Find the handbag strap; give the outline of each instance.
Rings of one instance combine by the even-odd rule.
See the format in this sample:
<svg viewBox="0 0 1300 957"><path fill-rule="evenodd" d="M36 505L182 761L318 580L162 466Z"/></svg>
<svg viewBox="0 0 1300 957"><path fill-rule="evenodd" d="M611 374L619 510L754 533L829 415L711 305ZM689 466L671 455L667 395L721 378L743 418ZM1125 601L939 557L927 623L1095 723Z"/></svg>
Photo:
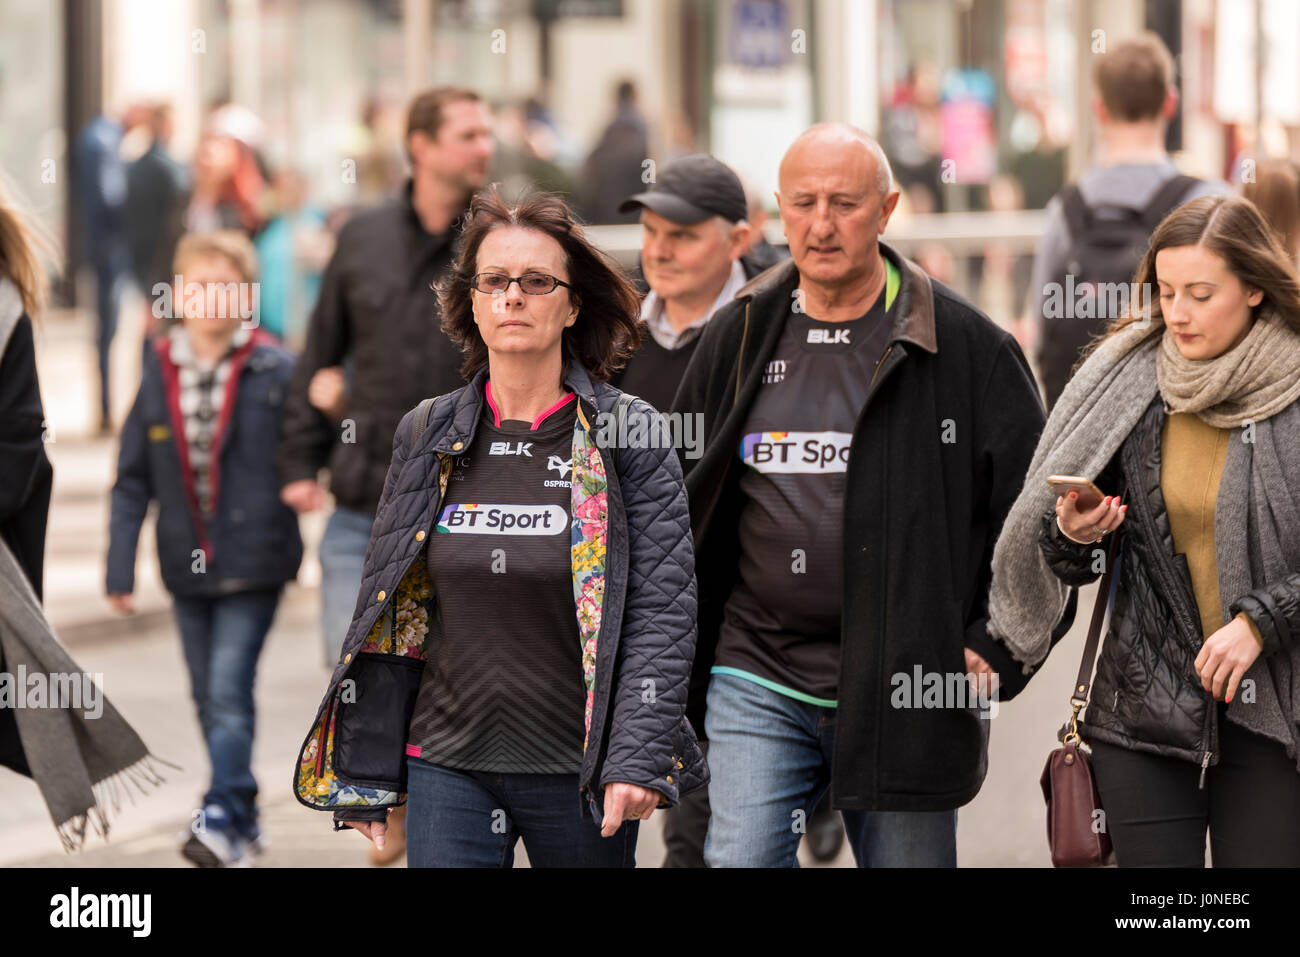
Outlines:
<svg viewBox="0 0 1300 957"><path fill-rule="evenodd" d="M1109 604L1120 545L1121 529L1116 529L1107 548L1105 566L1085 643L1079 670L1070 699L1072 709L1068 731L1063 739L1063 743L1069 743L1071 739L1077 744L1080 740L1077 724L1078 714L1088 702L1090 688L1104 621Z"/></svg>

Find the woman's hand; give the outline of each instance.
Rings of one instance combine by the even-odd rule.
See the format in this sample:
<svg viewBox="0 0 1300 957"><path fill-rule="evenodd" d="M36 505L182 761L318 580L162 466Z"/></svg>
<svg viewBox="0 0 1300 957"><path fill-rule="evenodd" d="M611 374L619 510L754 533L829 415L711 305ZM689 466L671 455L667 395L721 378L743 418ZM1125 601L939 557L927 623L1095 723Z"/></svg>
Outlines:
<svg viewBox="0 0 1300 957"><path fill-rule="evenodd" d="M1262 649L1245 620L1237 616L1206 639L1194 663L1204 689L1212 694L1217 701L1226 689L1225 701L1230 702L1235 695L1242 677L1260 654Z"/></svg>
<svg viewBox="0 0 1300 957"><path fill-rule="evenodd" d="M1066 537L1078 544L1092 544L1101 541L1105 534L1112 531L1123 522L1128 505L1121 506L1119 498L1114 496L1106 496L1100 504L1091 510L1081 512L1076 509L1077 493L1072 491L1066 496L1058 496L1055 508L1060 528Z"/></svg>
<svg viewBox="0 0 1300 957"><path fill-rule="evenodd" d="M629 783L617 782L607 785L604 791L604 801L605 813L601 831L602 837L614 836L625 820L648 820L658 805L660 798L659 792Z"/></svg>
<svg viewBox="0 0 1300 957"><path fill-rule="evenodd" d="M382 850L385 845L388 824L384 821L365 821L358 820L346 822L352 829L356 830L374 843L376 847Z"/></svg>

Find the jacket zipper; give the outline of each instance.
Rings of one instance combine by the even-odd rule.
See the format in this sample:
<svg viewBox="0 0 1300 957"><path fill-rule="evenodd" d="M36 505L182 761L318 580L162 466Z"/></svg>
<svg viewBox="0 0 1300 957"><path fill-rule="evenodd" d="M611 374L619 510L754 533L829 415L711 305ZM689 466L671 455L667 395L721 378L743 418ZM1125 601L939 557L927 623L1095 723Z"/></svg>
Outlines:
<svg viewBox="0 0 1300 957"><path fill-rule="evenodd" d="M746 300L744 323L742 334L742 339L738 355L736 381L733 399L733 406L739 403L742 382L744 358L750 320L750 306L752 302L752 297Z"/></svg>

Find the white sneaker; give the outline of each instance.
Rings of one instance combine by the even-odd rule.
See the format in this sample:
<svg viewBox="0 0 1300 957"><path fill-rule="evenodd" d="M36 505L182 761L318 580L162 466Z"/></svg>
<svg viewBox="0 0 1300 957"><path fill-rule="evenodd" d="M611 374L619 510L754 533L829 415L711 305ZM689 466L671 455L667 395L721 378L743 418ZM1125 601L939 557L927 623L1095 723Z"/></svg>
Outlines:
<svg viewBox="0 0 1300 957"><path fill-rule="evenodd" d="M217 825L211 814L207 819L207 825L192 829L185 839L181 849L181 855L201 868L214 868L234 866L244 855L241 843L231 830Z"/></svg>

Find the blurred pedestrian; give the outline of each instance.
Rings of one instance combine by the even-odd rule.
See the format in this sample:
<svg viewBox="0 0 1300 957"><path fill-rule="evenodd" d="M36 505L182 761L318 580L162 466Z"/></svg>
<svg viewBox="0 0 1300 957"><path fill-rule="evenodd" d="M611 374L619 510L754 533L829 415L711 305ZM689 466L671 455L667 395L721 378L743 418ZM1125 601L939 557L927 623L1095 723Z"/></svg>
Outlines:
<svg viewBox="0 0 1300 957"><path fill-rule="evenodd" d="M156 284L172 285L171 270L176 246L184 230L185 213L190 185L188 170L169 155L169 146L173 133L173 111L169 104L151 106L149 113L150 144L146 151L128 167L125 212L125 230L133 277L139 290L146 299L153 299Z"/></svg>
<svg viewBox="0 0 1300 957"><path fill-rule="evenodd" d="M125 779L139 787L161 783L146 746L57 639L43 613L43 557L53 472L44 445L51 435L44 416L34 352L33 324L43 309L48 284L37 253L51 254L51 249L19 209L0 177L0 477L0 672L0 679L7 685L0 708L0 764L35 781L66 850L82 848L88 823L107 838L109 809L94 792L122 786ZM39 705L24 699L37 678L48 678L50 690L73 688L71 700L42 694Z"/></svg>
<svg viewBox="0 0 1300 957"><path fill-rule="evenodd" d="M1094 581L1107 535L1121 535L1116 591L1080 734L1090 747L1102 808L1118 866L1202 867L1208 826L1214 866L1300 866L1300 703L1295 692L1300 666L1300 326L1300 281L1295 264L1250 201L1231 196L1196 198L1158 225L1135 278L1148 297L1117 322L1067 385L1038 445L1031 469L999 538L994 557L990 631L1010 654L1004 672L1039 666L1051 648L1050 634L1070 589ZM1055 473L1093 481L1105 498L1087 502L1076 491L1059 498L1044 481Z"/></svg>
<svg viewBox="0 0 1300 957"><path fill-rule="evenodd" d="M123 283L131 266L124 225L124 213L127 196L127 167L120 153L123 137L147 119L147 108L137 104L124 110L120 119L106 114L95 117L83 128L74 145L74 214L96 279L96 344L100 377L99 430L102 435L112 432L109 363L111 345L116 332Z"/></svg>
<svg viewBox="0 0 1300 957"><path fill-rule="evenodd" d="M273 177L274 209L266 226L256 237L255 244L261 265L260 306L261 327L285 343L301 343L307 318L319 295L323 271L333 248L333 238L326 228L327 217L324 209L308 200L305 179L301 172L286 165L276 170Z"/></svg>
<svg viewBox="0 0 1300 957"><path fill-rule="evenodd" d="M1297 260L1300 255L1300 167L1290 159L1270 158L1260 160L1254 165L1253 175L1242 184L1242 195L1254 203L1292 259Z"/></svg>
<svg viewBox="0 0 1300 957"><path fill-rule="evenodd" d="M634 867L639 822L707 781L704 759L683 713L695 632L693 560L685 490L671 441L635 441L658 416L650 406L604 383L638 341L636 292L616 267L584 239L577 220L562 200L542 193L509 208L496 193L484 193L473 203L454 270L438 287L444 326L463 351L467 386L422 404L404 417L392 442L393 455L344 652L299 756L296 794L306 806L333 810L337 828L354 827L381 846L387 839L386 810L407 799L406 841L410 866L512 866L514 845L522 837L532 866Z"/></svg>
<svg viewBox="0 0 1300 957"><path fill-rule="evenodd" d="M1093 75L1096 92L1093 102L1101 146L1101 160L1047 204L1045 229L1039 240L1030 281L1028 320L1037 324L1036 332L1020 338L1038 343L1036 356L1049 410L1053 406L1088 345L1116 318L1106 288L1127 288L1153 229L1170 210L1195 197L1230 192L1226 184L1181 176L1165 149L1166 127L1177 111L1178 101L1173 58L1157 33L1148 32L1120 41L1097 57ZM1058 316L1052 303L1069 303Z"/></svg>
<svg viewBox="0 0 1300 957"><path fill-rule="evenodd" d="M638 105L636 87L629 79L618 84L615 94L615 115L606 126L584 164L579 189L579 209L588 222L596 224L636 223L636 212L620 212L620 206L629 195L639 192L652 180L647 177L647 162L650 158L647 125Z"/></svg>
<svg viewBox="0 0 1300 957"><path fill-rule="evenodd" d="M700 586L699 638L688 714L709 738L711 812L705 855L709 866L793 866L806 819L828 786L859 866L956 866L956 809L977 795L985 773L988 724L969 699L930 708L898 707L898 682L928 671L943 683L986 670L985 606L993 538L1018 489L1044 416L1028 367L1013 339L965 301L879 240L898 200L886 158L874 140L854 127L824 123L801 134L781 161L778 203L793 259L768 270L711 318L674 401L674 413L704 415L704 453L686 462Z"/></svg>
<svg viewBox="0 0 1300 957"><path fill-rule="evenodd" d="M38 233L7 188L7 181L0 177L0 357L0 460L4 477L0 484L0 536L8 545L24 571L38 599L43 595L43 564L46 527L52 484L52 468L44 447L48 432L38 380L34 344L34 324L44 308L48 282L39 257L42 253L53 259L52 244ZM0 708L0 723L5 720L5 709Z"/></svg>
<svg viewBox="0 0 1300 957"><path fill-rule="evenodd" d="M163 580L170 593L211 769L211 782L181 854L203 868L249 862L264 846L256 802L258 788L251 769L254 734L254 681L257 663L285 583L294 580L303 554L296 514L281 501L273 458L281 433L282 409L294 358L258 328L246 328L249 287L257 281L256 255L250 242L237 230L184 236L178 245L172 301L180 319L157 338L146 357L139 392L122 431L116 481L112 491L106 590L115 611L131 614L138 535L150 503L157 501L157 556Z"/></svg>
<svg viewBox="0 0 1300 957"><path fill-rule="evenodd" d="M444 86L416 95L409 108L405 146L413 173L398 198L352 217L341 231L307 329L307 340L287 400L285 439L278 456L283 500L300 513L323 508L326 496L316 477L327 466L335 505L320 544L323 648L327 666L338 662L356 603L366 550L391 457L393 434L403 415L427 395L452 392L462 385L459 348L441 331L438 302L431 286L452 267L454 243L472 195L486 184L494 146L486 106L474 90ZM388 863L401 855L400 833L386 853L372 852L373 863Z"/></svg>
<svg viewBox="0 0 1300 957"><path fill-rule="evenodd" d="M187 231L197 233L237 229L252 238L263 228L267 220L266 198L268 176L257 153L261 137L261 121L247 109L227 104L216 108L209 116L194 159L193 187L185 223Z"/></svg>
<svg viewBox="0 0 1300 957"><path fill-rule="evenodd" d="M775 246L766 237L766 225L770 218L764 205L762 197L746 183L745 192L747 204L747 220L749 227L745 257L762 271L788 258L789 254L788 248Z"/></svg>

